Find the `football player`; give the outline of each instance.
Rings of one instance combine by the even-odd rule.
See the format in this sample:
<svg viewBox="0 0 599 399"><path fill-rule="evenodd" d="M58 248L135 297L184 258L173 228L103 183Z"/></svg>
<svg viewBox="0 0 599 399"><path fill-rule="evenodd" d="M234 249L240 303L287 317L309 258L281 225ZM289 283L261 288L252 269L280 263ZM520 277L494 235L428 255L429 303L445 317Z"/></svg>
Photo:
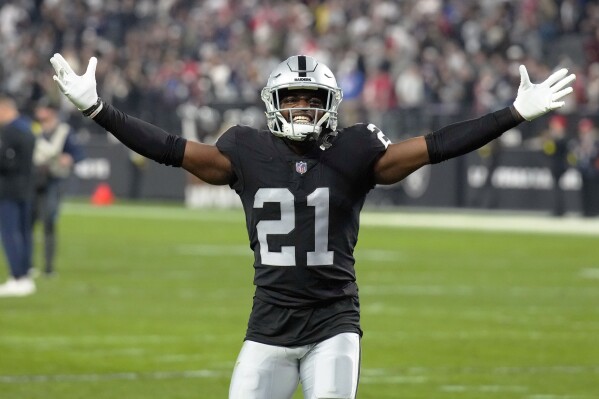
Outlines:
<svg viewBox="0 0 599 399"><path fill-rule="evenodd" d="M301 381L305 399L324 398L355 398L360 368L360 314L353 253L358 238L359 216L367 194L375 185L396 183L424 165L441 162L479 148L525 120L531 120L563 105L562 98L572 91L570 85L575 78L565 69L557 71L540 84L531 84L525 66L520 67L521 83L513 105L473 120L453 124L427 135L393 143L372 123L339 128L336 117L343 95L331 70L310 56L292 56L273 70L261 95L266 107L268 129L259 130L246 126L233 126L213 146L182 138L120 111L97 96L95 78L96 58L91 57L85 74L78 76L59 53L50 60L56 72L54 79L63 93L79 109L133 150L160 163L183 168L207 183L230 186L240 196L245 213L250 245L254 253L255 294L245 339L233 372L229 397L236 399L290 399Z"/></svg>

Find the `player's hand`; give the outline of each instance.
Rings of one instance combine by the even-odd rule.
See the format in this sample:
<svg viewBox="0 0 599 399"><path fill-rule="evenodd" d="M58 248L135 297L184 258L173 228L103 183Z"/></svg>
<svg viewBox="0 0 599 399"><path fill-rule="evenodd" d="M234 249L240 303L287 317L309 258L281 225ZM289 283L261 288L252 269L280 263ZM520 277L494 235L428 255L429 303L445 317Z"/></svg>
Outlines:
<svg viewBox="0 0 599 399"><path fill-rule="evenodd" d="M98 101L98 95L96 89L95 70L96 72L97 57L91 57L86 71L83 75L77 75L66 61L61 54L57 53L49 60L57 74L52 77L62 92L79 110L83 111L93 106Z"/></svg>
<svg viewBox="0 0 599 399"><path fill-rule="evenodd" d="M558 101L573 91L570 85L576 77L573 73L566 77L568 70L564 68L552 74L543 82L539 84L535 84L531 83L525 66L520 64L519 72L520 70L521 80L517 96L513 105L523 118L530 121L550 111L554 110L563 106L565 101Z"/></svg>

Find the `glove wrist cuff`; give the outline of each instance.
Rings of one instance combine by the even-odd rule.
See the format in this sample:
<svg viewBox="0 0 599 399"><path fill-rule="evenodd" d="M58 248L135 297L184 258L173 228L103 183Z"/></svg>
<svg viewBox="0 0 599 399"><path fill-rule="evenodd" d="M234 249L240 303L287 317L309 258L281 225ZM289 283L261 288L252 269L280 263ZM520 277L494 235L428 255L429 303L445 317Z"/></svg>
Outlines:
<svg viewBox="0 0 599 399"><path fill-rule="evenodd" d="M516 108L515 105L511 105L509 108L514 119L518 121L519 123L522 122L526 121L526 120L520 113Z"/></svg>
<svg viewBox="0 0 599 399"><path fill-rule="evenodd" d="M92 119L101 111L103 107L103 102L102 100L99 96L95 104L88 108L82 111L82 114L86 117L88 117Z"/></svg>

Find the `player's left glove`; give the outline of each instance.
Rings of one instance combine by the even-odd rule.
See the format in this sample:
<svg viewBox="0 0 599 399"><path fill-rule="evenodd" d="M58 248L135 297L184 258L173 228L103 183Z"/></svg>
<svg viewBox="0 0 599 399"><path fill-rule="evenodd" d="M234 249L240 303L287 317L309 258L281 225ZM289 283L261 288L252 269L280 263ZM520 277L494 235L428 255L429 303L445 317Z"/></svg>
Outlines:
<svg viewBox="0 0 599 399"><path fill-rule="evenodd" d="M86 72L82 75L77 75L72 69L66 60L58 53L49 59L56 73L53 78L62 92L79 110L84 111L89 109L99 102L99 98L96 89L96 83L95 74L97 62L97 57L91 57Z"/></svg>
<svg viewBox="0 0 599 399"><path fill-rule="evenodd" d="M564 68L552 74L543 82L539 84L535 84L531 83L525 66L520 64L519 72L520 70L521 80L517 96L513 104L515 108L523 118L530 121L548 112L564 106L564 101L559 101L565 96L573 91L570 83L574 81L576 77L573 73L566 77L568 70Z"/></svg>

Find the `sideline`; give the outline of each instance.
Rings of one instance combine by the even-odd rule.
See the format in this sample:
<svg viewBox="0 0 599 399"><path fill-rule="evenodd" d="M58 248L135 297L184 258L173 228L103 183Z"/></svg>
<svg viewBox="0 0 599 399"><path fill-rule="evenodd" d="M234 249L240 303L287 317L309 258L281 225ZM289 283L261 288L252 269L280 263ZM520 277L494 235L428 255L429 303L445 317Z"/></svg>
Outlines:
<svg viewBox="0 0 599 399"><path fill-rule="evenodd" d="M416 228L500 232L516 232L548 234L585 235L599 236L599 218L583 218L577 215L568 215L559 218L539 213L453 209L445 209L407 208L400 207L381 210L364 210L361 215L361 226ZM67 215L80 215L88 217L112 217L126 219L143 219L217 221L224 223L236 223L242 226L246 223L241 209L190 209L183 206L143 204L118 204L102 207L81 203L70 203L66 202L61 212Z"/></svg>

